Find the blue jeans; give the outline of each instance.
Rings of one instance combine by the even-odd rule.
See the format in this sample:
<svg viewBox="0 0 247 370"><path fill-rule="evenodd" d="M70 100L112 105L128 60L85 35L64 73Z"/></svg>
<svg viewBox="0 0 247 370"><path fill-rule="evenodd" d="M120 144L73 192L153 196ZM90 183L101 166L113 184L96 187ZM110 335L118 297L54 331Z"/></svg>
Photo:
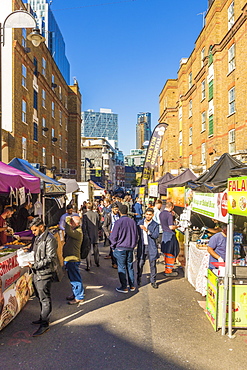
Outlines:
<svg viewBox="0 0 247 370"><path fill-rule="evenodd" d="M72 287L72 291L74 295L75 299L80 300L84 299L84 290L82 280L79 269L80 262L66 261L65 263L65 267L67 271L70 282Z"/></svg>
<svg viewBox="0 0 247 370"><path fill-rule="evenodd" d="M133 250L126 250L122 251L115 249L113 253L113 254L117 261L119 278L121 284L121 288L125 289L127 288L127 284L126 271L127 273L129 286L134 288L134 279L133 258Z"/></svg>

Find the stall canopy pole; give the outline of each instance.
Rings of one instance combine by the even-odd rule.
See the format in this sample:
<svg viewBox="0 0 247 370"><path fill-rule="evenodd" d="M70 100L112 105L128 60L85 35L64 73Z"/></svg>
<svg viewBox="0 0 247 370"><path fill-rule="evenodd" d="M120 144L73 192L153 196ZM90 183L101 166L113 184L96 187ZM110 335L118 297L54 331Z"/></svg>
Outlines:
<svg viewBox="0 0 247 370"><path fill-rule="evenodd" d="M233 286L232 288L233 276L233 215L229 214L229 275L228 273L229 279L229 291L228 310L228 334L229 338L234 338L234 336L232 334L232 292Z"/></svg>
<svg viewBox="0 0 247 370"><path fill-rule="evenodd" d="M227 228L227 239L226 254L225 267L224 286L224 291L223 306L222 313L223 311L222 320L222 335L225 335L226 333L226 322L227 306L228 286L228 277L229 271L230 255L230 237L229 239L230 232L230 228L229 223L228 221Z"/></svg>
<svg viewBox="0 0 247 370"><path fill-rule="evenodd" d="M184 250L185 254L185 278L188 279L188 264L189 248L189 227L186 227L185 232L185 252Z"/></svg>
<svg viewBox="0 0 247 370"><path fill-rule="evenodd" d="M42 210L43 216L42 214L43 217L43 221L45 225L45 196L43 193L43 203L42 201L43 212Z"/></svg>

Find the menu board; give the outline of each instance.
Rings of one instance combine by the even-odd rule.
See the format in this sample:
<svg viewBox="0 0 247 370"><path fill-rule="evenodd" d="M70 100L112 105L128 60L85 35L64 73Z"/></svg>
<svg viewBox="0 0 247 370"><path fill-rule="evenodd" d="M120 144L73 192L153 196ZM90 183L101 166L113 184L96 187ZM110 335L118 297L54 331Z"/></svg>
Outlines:
<svg viewBox="0 0 247 370"><path fill-rule="evenodd" d="M244 177L233 178L229 178L228 181L228 210L231 214L247 216L247 176L242 176Z"/></svg>

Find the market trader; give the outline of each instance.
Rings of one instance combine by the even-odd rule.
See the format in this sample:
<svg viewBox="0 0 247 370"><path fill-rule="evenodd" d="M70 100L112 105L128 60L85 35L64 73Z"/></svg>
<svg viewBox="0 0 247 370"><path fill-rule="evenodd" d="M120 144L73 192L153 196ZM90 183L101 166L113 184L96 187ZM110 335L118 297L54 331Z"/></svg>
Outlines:
<svg viewBox="0 0 247 370"><path fill-rule="evenodd" d="M212 264L212 262L224 262L225 260L226 252L227 232L227 227L224 223L221 227L222 231L215 234L209 239L208 250L207 248L209 255L210 253L209 264L209 269L213 269L217 267Z"/></svg>

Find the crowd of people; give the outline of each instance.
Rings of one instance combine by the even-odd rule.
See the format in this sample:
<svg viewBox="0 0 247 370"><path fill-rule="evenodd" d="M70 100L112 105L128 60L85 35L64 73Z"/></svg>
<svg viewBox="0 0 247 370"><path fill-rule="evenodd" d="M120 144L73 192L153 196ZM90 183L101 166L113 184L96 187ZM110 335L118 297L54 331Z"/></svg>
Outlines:
<svg viewBox="0 0 247 370"><path fill-rule="evenodd" d="M66 297L69 305L77 305L83 303L85 295L82 278L79 267L82 258L86 258L86 271L90 270L93 265L91 259L93 257L96 268L100 267L99 242L103 243L104 247L109 248L109 252L104 258L111 260L112 267L118 270L119 281L120 285L116 288L117 292L122 293L134 292L141 284L144 263L148 260L150 267L150 284L155 289L159 288L156 279L157 270L156 262L160 255L159 247L164 255L164 275L171 277L177 276L177 272L173 270L175 258L178 254L178 244L175 234L176 225L174 223L173 204L169 202L162 208L162 200L157 200L154 204L150 203L144 208L142 199L138 198L133 202L132 197L127 194L124 198L108 196L102 199L84 203L77 212L73 205L69 204L66 209L66 213L61 216L59 226L64 238L63 254L64 264L71 286L72 293ZM22 216L29 224L30 229L34 235L32 246L34 253L34 263L28 264L33 274L33 282L36 295L39 300L41 310L39 319L33 322L38 328L33 335L34 337L44 334L49 328L49 320L51 312L51 283L59 280L58 274L59 266L57 254L57 241L45 226L40 217L30 217L28 211L29 205L22 211ZM7 209L0 217L0 238L7 233L6 218L11 217L13 213L13 209ZM136 247L137 273L135 280L134 265L134 251Z"/></svg>

